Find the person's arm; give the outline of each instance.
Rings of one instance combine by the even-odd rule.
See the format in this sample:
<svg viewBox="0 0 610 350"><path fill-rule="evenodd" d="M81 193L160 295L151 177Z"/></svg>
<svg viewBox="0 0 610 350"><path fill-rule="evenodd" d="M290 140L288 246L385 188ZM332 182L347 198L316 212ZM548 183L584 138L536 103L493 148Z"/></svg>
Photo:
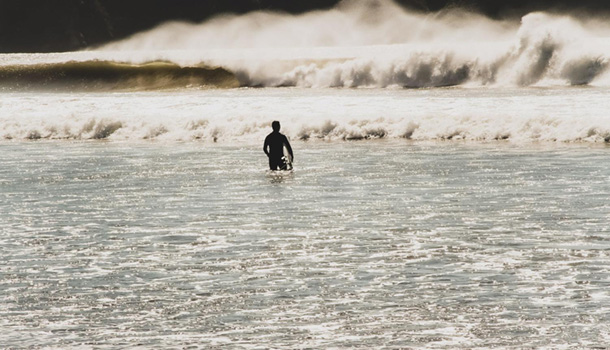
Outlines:
<svg viewBox="0 0 610 350"><path fill-rule="evenodd" d="M264 143L263 150L266 155L269 156L269 150L268 152L269 142L269 137L266 137Z"/></svg>
<svg viewBox="0 0 610 350"><path fill-rule="evenodd" d="M284 136L284 139L285 145L291 157L292 161L294 161L294 158L293 151L289 142L286 136Z"/></svg>

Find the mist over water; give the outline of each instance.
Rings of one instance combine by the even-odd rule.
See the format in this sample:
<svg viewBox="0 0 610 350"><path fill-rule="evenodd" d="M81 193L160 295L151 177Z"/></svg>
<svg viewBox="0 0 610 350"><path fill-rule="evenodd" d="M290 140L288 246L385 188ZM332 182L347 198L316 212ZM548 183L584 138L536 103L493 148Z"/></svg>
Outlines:
<svg viewBox="0 0 610 350"><path fill-rule="evenodd" d="M507 86L608 84L606 74L608 62L610 27L598 19L583 20L568 14L531 13L518 20L493 20L480 15L457 9L430 14L423 14L407 10L390 1L345 1L333 9L297 15L261 12L221 16L200 24L170 22L122 41L103 46L102 51L132 52L134 58L167 59L183 64L207 63L224 67L235 72L244 86L354 87L437 87L467 84Z"/></svg>
<svg viewBox="0 0 610 350"><path fill-rule="evenodd" d="M504 87L596 85L609 86L610 80L607 71L610 53L610 26L600 18L585 18L572 14L530 13L519 19L496 20L460 9L450 9L435 13L425 14L404 9L390 0L343 1L335 8L297 15L269 12L255 12L242 15L222 15L202 23L168 22L126 39L84 52L42 55L7 55L0 58L0 83L7 85L2 77L20 69L14 65L34 66L35 70L50 70L57 77L62 77L62 65L72 61L96 62L101 61L136 64L164 61L184 67L221 67L232 73L241 87L295 87L320 88L331 87L428 88L452 86L483 86ZM189 87L179 78L170 78L167 87ZM211 84L207 81L201 84L224 88L227 84ZM135 82L131 89L146 89ZM85 74L81 77L86 83L91 75Z"/></svg>

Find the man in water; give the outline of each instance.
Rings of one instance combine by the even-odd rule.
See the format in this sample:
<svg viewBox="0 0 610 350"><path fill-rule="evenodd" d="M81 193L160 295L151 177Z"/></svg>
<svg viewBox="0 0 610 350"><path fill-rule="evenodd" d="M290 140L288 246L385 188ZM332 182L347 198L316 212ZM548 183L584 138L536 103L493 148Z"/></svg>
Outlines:
<svg viewBox="0 0 610 350"><path fill-rule="evenodd" d="M286 136L280 133L280 125L279 121L273 121L272 124L273 132L268 135L265 140L263 149L269 160L269 165L271 170L287 170L287 165L284 159L283 148L285 145L292 160L294 159L291 146Z"/></svg>

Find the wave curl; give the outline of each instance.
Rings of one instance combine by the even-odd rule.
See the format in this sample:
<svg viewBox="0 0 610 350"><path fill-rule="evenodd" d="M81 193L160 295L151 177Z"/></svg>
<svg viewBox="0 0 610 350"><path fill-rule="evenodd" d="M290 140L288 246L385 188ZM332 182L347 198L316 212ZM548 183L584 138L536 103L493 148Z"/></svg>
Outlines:
<svg viewBox="0 0 610 350"><path fill-rule="evenodd" d="M226 69L202 66L194 67L182 67L176 64L168 62L151 62L140 64L134 64L109 61L90 60L88 61L77 61L20 65L8 65L0 66L0 87L9 90L54 89L103 90L147 90L168 89L192 87L206 87L225 88L238 87L239 83L234 75Z"/></svg>

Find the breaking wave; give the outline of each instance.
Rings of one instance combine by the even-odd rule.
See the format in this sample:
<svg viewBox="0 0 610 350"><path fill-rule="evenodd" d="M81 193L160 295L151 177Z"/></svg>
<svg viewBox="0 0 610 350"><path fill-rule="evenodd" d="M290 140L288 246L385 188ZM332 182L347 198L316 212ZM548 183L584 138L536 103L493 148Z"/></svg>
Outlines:
<svg viewBox="0 0 610 350"><path fill-rule="evenodd" d="M137 90L207 86L220 88L257 87L357 88L362 87L391 88L427 88L455 86L525 87L529 86L584 85L610 86L610 26L607 21L539 12L529 14L518 20L493 20L477 14L455 9L428 14L409 11L389 0L352 0L342 2L335 8L298 15L264 12L220 16L199 24L178 22L169 22L126 39L84 52L28 56L10 55L0 57L0 84L6 88L52 88L65 86L78 89L130 89Z"/></svg>
<svg viewBox="0 0 610 350"><path fill-rule="evenodd" d="M608 112L607 88L557 88L509 88L505 89L461 88L412 90L362 89L258 89L163 91L146 93L78 94L50 93L45 94L7 93L0 104L0 140L35 140L42 139L135 141L140 140L217 142L233 144L260 143L269 132L272 120L281 120L282 130L291 140L316 141L370 140L375 139L502 141L518 143L539 142L610 142L610 116Z"/></svg>
<svg viewBox="0 0 610 350"><path fill-rule="evenodd" d="M298 15L258 12L235 16L221 16L200 24L171 22L121 41L99 48L102 52L131 53L135 58L145 54L183 64L205 63L224 67L236 74L241 86L282 87L390 87L423 88L463 85L508 86L606 84L610 52L610 26L601 20L545 13L530 13L519 21L495 20L461 10L448 10L433 14L411 13L390 0L343 1L336 8Z"/></svg>
<svg viewBox="0 0 610 350"><path fill-rule="evenodd" d="M87 61L73 61L67 62L12 65L0 65L0 88L7 90L53 89L88 90L147 90L198 87L212 87L227 88L240 86L233 73L221 68L212 68L203 66L195 67L182 67L176 64L167 62L151 62L140 64L133 64L94 60Z"/></svg>
<svg viewBox="0 0 610 350"><path fill-rule="evenodd" d="M519 21L493 20L457 9L426 15L407 11L389 0L347 0L333 9L297 15L259 12L236 16L222 16L200 24L172 22L91 51L49 54L0 55L0 87L5 93L0 104L0 139L25 139L200 140L214 142L259 141L268 133L271 120L281 120L285 126L283 130L292 140L355 140L389 138L417 140L506 140L514 142L550 141L573 142L610 142L607 94L610 86L610 25L599 19L531 12ZM67 94L12 94L12 90L40 89L86 91L71 100ZM130 92L113 94L87 94L92 90ZM143 94L130 93L144 90L162 90ZM197 88L217 88L201 93ZM165 90L181 90L172 94Z"/></svg>
<svg viewBox="0 0 610 350"><path fill-rule="evenodd" d="M389 118L381 117L373 119L330 119L310 121L303 120L295 121L283 130L292 140L309 141L315 140L332 141L344 141L386 139L404 139L418 141L441 141L445 140L478 141L505 141L518 143L541 142L583 142L587 143L610 142L610 129L607 118L597 118L575 126L573 120L540 116L532 118L516 117L500 120L495 118L441 117L428 116L416 118ZM207 118L195 118L163 122L153 119L77 117L73 116L56 123L49 121L21 121L3 125L1 138L5 140L90 140L109 139L119 141L124 140L197 141L226 143L241 142L255 142L263 139L270 129L268 121L247 120L240 117L234 117L223 120Z"/></svg>

